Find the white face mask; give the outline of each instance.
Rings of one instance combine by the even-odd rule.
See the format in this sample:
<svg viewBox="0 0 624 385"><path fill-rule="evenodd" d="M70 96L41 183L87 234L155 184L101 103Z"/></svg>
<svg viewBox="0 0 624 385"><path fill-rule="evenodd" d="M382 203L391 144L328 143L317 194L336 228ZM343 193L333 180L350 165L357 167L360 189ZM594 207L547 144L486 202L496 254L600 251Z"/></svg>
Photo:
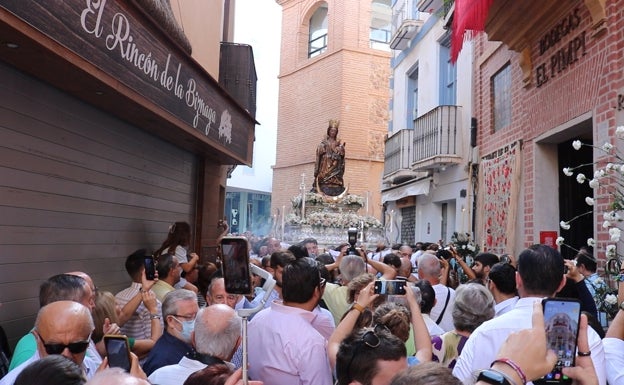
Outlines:
<svg viewBox="0 0 624 385"><path fill-rule="evenodd" d="M190 343L191 343L191 335L194 330L195 320L186 321L182 321L175 317L175 316L171 316L182 325L182 328L181 335L185 342Z"/></svg>

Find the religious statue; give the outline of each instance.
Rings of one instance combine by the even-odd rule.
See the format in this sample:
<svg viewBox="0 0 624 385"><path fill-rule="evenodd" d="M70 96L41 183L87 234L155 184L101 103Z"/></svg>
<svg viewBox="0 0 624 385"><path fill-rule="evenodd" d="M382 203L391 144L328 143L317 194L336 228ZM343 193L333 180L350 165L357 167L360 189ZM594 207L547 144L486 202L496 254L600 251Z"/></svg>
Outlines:
<svg viewBox="0 0 624 385"><path fill-rule="evenodd" d="M321 193L331 196L337 196L341 194L345 191L343 177L345 169L345 143L338 140L338 134L339 120L331 119L325 137L317 147L314 174L314 185L312 189L313 192Z"/></svg>

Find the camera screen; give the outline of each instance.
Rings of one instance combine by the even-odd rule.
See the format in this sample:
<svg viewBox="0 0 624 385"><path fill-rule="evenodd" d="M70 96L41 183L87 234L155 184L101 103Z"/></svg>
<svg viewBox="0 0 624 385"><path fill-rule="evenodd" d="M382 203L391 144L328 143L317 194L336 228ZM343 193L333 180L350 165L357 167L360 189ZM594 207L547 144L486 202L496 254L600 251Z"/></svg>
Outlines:
<svg viewBox="0 0 624 385"><path fill-rule="evenodd" d="M375 283L374 290L375 294L398 295L405 295L405 281L401 280L376 280Z"/></svg>
<svg viewBox="0 0 624 385"><path fill-rule="evenodd" d="M221 245L223 257L223 272L226 288L226 292L234 294L249 294L251 290L248 249L246 240L236 239L223 239Z"/></svg>
<svg viewBox="0 0 624 385"><path fill-rule="evenodd" d="M580 303L576 301L567 301L556 299L549 299L544 302L544 317L547 337L548 347L556 353L558 359L554 369L543 378L548 382L571 382L571 379L561 373L561 368L573 366L576 349L580 312Z"/></svg>

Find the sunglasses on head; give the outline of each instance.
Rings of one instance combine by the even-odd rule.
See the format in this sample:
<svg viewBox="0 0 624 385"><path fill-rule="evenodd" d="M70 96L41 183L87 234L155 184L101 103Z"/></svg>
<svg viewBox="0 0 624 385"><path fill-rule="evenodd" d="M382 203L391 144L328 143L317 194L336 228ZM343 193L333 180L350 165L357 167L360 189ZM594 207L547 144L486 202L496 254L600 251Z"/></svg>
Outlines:
<svg viewBox="0 0 624 385"><path fill-rule="evenodd" d="M362 346L366 346L372 349L377 348L380 344L380 339L378 335L382 330L388 332L390 332L386 325L382 324L376 324L372 330L369 330L362 335L360 339L355 342L355 348L353 349L353 353L347 366L346 371L349 377L349 381L353 381L351 374L351 366L356 355L358 355L360 350Z"/></svg>
<svg viewBox="0 0 624 385"><path fill-rule="evenodd" d="M68 344L56 343L46 343L39 333L37 333L41 340L47 354L53 355L57 355L61 354L66 348L73 354L77 354L84 353L87 349L89 345L89 340L84 341L72 342Z"/></svg>

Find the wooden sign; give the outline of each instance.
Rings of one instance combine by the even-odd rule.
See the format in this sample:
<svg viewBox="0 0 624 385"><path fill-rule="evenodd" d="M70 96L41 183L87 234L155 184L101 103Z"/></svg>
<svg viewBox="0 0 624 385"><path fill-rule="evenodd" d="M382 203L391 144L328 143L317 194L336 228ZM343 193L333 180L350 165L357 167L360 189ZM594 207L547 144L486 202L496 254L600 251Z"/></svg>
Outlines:
<svg viewBox="0 0 624 385"><path fill-rule="evenodd" d="M253 143L254 119L234 101L204 69L166 36L164 32L158 28L133 3L116 0L4 0L0 6L22 19L40 31L83 58L162 109L175 116L201 135L196 136L212 146L224 150L243 163L250 163ZM220 55L217 48L213 54Z"/></svg>

